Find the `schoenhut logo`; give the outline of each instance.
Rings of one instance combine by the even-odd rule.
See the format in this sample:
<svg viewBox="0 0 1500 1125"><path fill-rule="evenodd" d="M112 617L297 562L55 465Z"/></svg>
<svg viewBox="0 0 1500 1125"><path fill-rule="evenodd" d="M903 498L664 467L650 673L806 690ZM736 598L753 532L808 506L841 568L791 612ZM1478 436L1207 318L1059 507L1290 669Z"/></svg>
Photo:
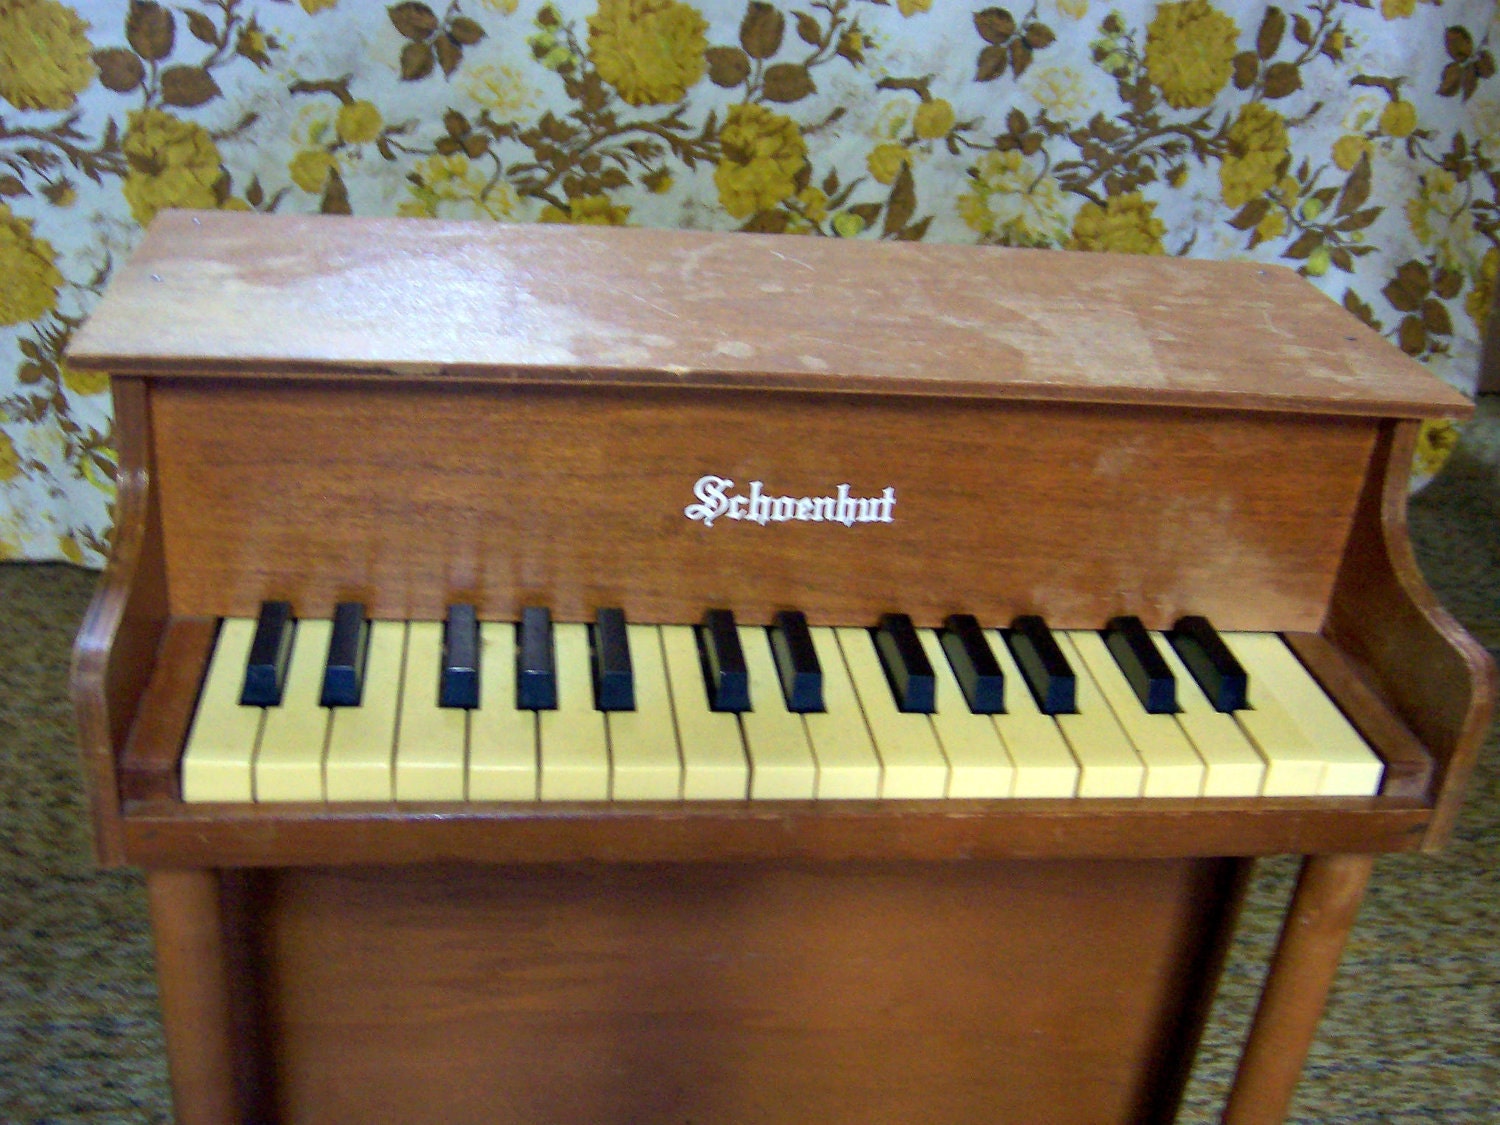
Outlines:
<svg viewBox="0 0 1500 1125"><path fill-rule="evenodd" d="M895 487L886 487L880 496L852 496L849 484L839 484L831 495L795 497L769 494L760 480L750 481L748 493L733 492L735 481L715 475L706 475L699 478L692 489L697 502L683 509L686 516L710 528L718 518L752 522L764 526L770 523L794 521L838 523L847 527L859 523L894 523Z"/></svg>

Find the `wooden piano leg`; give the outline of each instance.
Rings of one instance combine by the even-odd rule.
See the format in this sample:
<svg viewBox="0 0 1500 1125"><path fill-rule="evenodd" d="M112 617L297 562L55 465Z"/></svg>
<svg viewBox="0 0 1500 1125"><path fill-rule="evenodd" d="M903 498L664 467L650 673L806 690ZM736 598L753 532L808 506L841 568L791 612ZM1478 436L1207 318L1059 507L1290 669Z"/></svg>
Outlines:
<svg viewBox="0 0 1500 1125"><path fill-rule="evenodd" d="M1375 858L1369 855L1326 855L1306 857L1222 1119L1223 1125L1277 1125L1284 1121L1338 968L1344 944L1355 919Z"/></svg>
<svg viewBox="0 0 1500 1125"><path fill-rule="evenodd" d="M160 1001L168 1050L170 1080L178 1125L225 1125L243 1120L237 1087L227 951L221 905L219 872L210 870L148 871L147 876L149 907L154 936Z"/></svg>

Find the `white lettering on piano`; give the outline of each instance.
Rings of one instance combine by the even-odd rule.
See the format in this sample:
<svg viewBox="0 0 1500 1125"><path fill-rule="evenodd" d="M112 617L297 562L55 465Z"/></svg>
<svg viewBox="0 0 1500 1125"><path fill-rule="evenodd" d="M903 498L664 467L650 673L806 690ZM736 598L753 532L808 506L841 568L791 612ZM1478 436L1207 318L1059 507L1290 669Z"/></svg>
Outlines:
<svg viewBox="0 0 1500 1125"><path fill-rule="evenodd" d="M697 502L686 507L684 515L710 528L718 518L753 522L763 526L773 522L797 521L838 523L851 527L857 523L893 523L896 495L894 486L887 486L879 496L854 496L847 483L838 484L833 495L814 497L779 496L768 493L760 480L750 481L748 495L732 492L736 483L731 479L709 474L699 478L692 489Z"/></svg>

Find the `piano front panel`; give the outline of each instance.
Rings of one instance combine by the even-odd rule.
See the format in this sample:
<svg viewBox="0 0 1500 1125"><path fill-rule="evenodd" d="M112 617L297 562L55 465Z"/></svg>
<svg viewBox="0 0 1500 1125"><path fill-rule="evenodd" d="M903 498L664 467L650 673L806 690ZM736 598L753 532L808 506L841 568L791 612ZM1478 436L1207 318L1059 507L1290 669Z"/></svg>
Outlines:
<svg viewBox="0 0 1500 1125"><path fill-rule="evenodd" d="M1207 615L1222 629L1317 631L1322 623L1378 428L1371 418L846 395L423 383L419 381L158 379L147 387L171 607L177 615L252 616L264 598L287 598L306 615L328 614L337 600L363 600L375 618L439 619L450 601L473 601L486 619L516 619L523 604L550 604L557 620L586 621L599 606L621 606L633 621L690 623L713 605L758 622L785 608L802 608L815 625L865 624L896 608L931 626L958 610L995 622L1040 612L1056 627L1091 627L1127 612L1160 629L1187 612ZM803 497L895 495L888 522L690 520L696 481L709 474L733 480L732 493Z"/></svg>

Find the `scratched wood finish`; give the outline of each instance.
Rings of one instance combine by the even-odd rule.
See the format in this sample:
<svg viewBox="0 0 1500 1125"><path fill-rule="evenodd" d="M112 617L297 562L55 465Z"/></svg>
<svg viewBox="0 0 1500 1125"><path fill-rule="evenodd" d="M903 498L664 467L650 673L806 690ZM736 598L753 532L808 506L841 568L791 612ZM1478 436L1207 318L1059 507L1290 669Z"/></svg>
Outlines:
<svg viewBox="0 0 1500 1125"><path fill-rule="evenodd" d="M1470 404L1290 270L1273 265L944 245L693 232L202 213L163 213L70 346L70 363L119 373L384 372L409 378L480 377L488 380L793 389L1218 406L1410 417L1468 416Z"/></svg>
<svg viewBox="0 0 1500 1125"><path fill-rule="evenodd" d="M696 623L708 607L732 608L746 622L768 622L776 610L799 607L816 623L871 623L895 609L933 626L955 611L1006 624L1018 613L1043 613L1054 627L1101 627L1112 615L1133 612L1158 629L1189 613L1207 614L1222 629L1319 629L1376 432L1371 421L1269 414L957 402L908 398L450 386L438 395L408 385L158 380L151 391L171 600L176 613L253 615L265 597L287 598L303 616L327 616L338 599L363 600L378 617L440 619L451 601L475 601L482 616L516 619L523 604L549 605L560 620L589 620L600 606L621 606L636 621ZM730 478L743 494L759 479L773 495L829 496L843 483L861 497L896 489L892 524L688 519L694 483L708 473Z"/></svg>
<svg viewBox="0 0 1500 1125"><path fill-rule="evenodd" d="M1045 1122L1098 1124L1169 1120L1176 1098L1178 1056L1195 1040L1213 950L1225 935L1239 885L1232 860L1147 863L666 867L504 869L441 867L266 872L251 877L263 1020L276 1065L271 1099L279 1122L648 1122Z"/></svg>

